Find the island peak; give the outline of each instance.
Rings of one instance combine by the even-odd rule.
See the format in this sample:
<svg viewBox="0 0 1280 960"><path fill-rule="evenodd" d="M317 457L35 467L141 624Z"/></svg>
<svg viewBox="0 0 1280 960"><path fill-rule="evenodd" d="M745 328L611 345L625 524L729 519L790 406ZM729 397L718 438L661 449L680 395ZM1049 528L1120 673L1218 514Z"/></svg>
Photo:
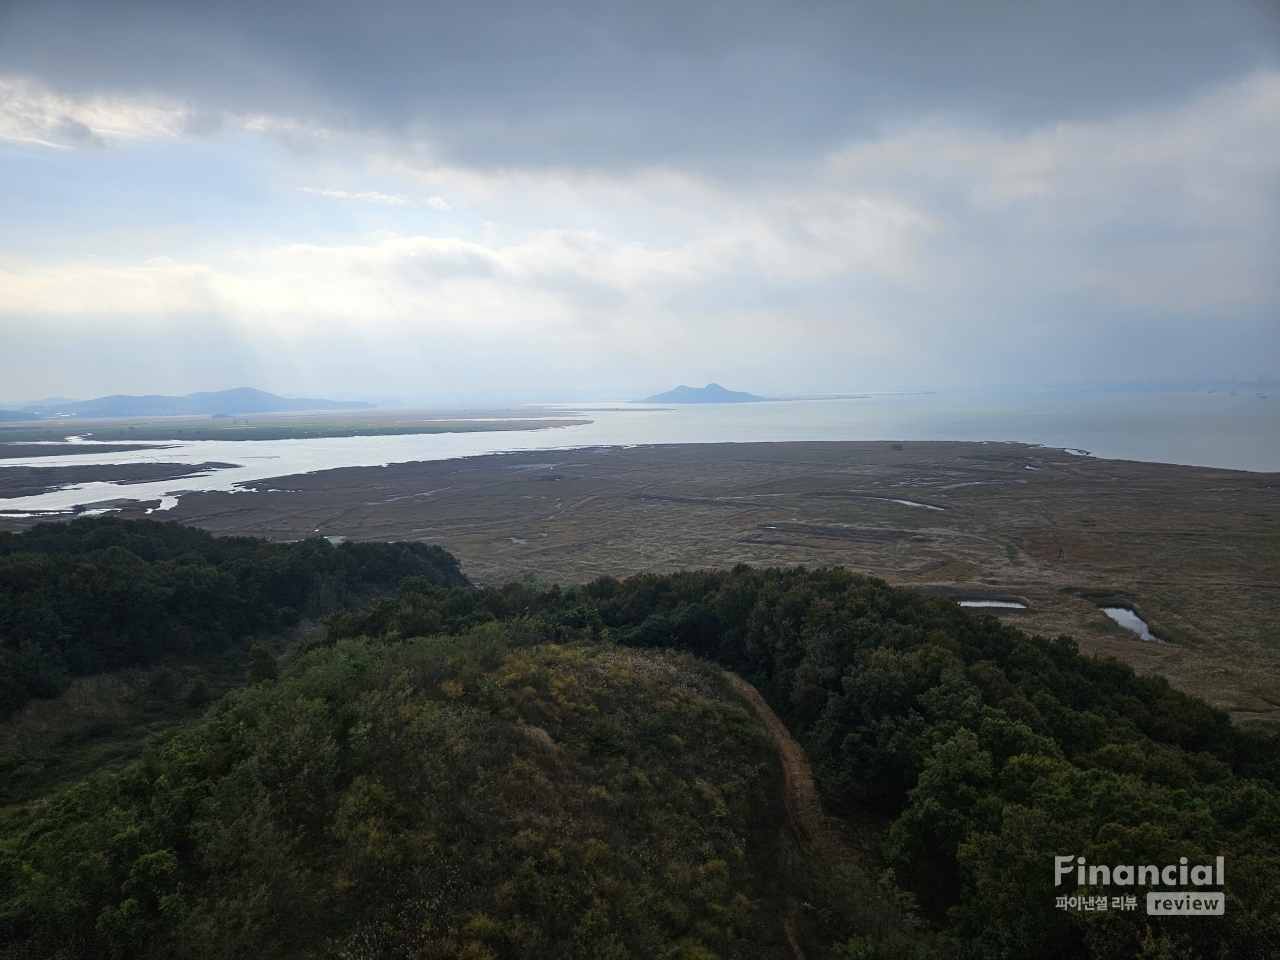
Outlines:
<svg viewBox="0 0 1280 960"><path fill-rule="evenodd" d="M702 388L691 387L682 384L672 390L645 398L644 402L657 403L733 403L766 401L767 398L745 392L729 390L716 383L710 383Z"/></svg>

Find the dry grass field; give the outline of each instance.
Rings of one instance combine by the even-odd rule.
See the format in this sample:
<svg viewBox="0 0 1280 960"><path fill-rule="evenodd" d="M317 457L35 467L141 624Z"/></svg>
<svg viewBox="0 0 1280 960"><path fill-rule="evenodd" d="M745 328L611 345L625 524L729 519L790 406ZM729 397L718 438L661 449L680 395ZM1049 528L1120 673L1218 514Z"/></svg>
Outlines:
<svg viewBox="0 0 1280 960"><path fill-rule="evenodd" d="M1084 650L1117 656L1229 710L1238 723L1280 725L1280 476L1098 459L1017 444L887 442L683 445L546 452L329 471L262 482L257 493L186 495L168 516L216 531L292 539L317 534L361 539L421 539L454 551L476 582L497 583L532 574L549 581L579 583L599 575L734 565L841 565L897 583L960 598L1019 600L1028 609L998 611L1008 621L1035 633L1074 635ZM1145 641L1117 626L1097 608L1109 602L1130 606L1165 643Z"/></svg>

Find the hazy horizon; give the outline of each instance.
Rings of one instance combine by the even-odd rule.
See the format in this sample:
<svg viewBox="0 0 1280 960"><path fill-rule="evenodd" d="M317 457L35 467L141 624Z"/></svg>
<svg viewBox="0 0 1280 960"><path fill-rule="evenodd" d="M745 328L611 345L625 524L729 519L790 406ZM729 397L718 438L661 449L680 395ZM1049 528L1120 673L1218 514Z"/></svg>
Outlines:
<svg viewBox="0 0 1280 960"><path fill-rule="evenodd" d="M385 409L445 407L459 405L485 406L530 405L549 403L642 402L648 397L678 386L704 387L709 384L670 384L669 387L576 389L531 388L520 390L497 389L469 393L409 394L390 395L373 393L355 394L344 391L331 391L323 396L309 397L302 393L284 392L276 394L285 399L315 399L372 403ZM961 395L987 395L1109 392L1120 393L1207 388L1270 388L1280 383L1280 377L1261 373L1253 377L1193 380L1163 380L1027 384L980 384L934 390L926 389L903 391L852 391L842 394L804 393L761 395L759 399L784 401L844 397L942 394ZM15 409L53 401L77 403L106 397L70 397L69 396L0 398L0 409Z"/></svg>
<svg viewBox="0 0 1280 960"><path fill-rule="evenodd" d="M283 395L335 398L625 399L710 381L765 396L1257 379L1280 370L1280 11L1262 0L1048 4L980 3L653 5L494 2L472 5L233 3L6 4L0 14L0 380L9 399L186 393L249 386Z"/></svg>

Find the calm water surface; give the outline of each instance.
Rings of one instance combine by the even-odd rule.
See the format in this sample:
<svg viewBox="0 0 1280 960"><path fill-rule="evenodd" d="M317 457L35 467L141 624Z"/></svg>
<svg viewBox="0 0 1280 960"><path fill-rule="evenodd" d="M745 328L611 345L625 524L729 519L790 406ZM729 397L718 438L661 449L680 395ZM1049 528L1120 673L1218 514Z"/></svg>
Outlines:
<svg viewBox="0 0 1280 960"><path fill-rule="evenodd" d="M617 403L555 405L556 414L579 413L593 422L579 426L526 431L261 441L181 441L157 449L95 454L92 443L73 456L5 460L4 467L136 463L233 463L234 467L174 480L133 484L87 483L40 495L0 501L0 513L38 513L121 500L161 502L160 509L171 508L182 493L203 490L240 491L245 483L327 469L466 457L492 453L622 445L729 442L869 440L896 441L948 440L1025 442L1102 457L1280 473L1280 403L1250 391L1209 393L1188 391L1062 392L877 396L856 399L675 406Z"/></svg>
<svg viewBox="0 0 1280 960"><path fill-rule="evenodd" d="M1122 627L1139 635L1140 639L1161 643L1165 642L1150 632L1148 624L1131 610L1121 607L1101 607L1102 612Z"/></svg>

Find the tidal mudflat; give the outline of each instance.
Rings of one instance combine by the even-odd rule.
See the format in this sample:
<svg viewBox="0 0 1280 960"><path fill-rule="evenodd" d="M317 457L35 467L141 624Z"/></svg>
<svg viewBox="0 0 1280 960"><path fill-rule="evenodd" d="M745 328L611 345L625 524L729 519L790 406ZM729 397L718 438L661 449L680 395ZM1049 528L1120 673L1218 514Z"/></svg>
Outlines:
<svg viewBox="0 0 1280 960"><path fill-rule="evenodd" d="M34 496L75 485L95 482L117 484L125 487L139 484L186 480L207 475L218 470L233 468L233 464L214 462L187 464L158 462L142 463L62 466L13 466L0 469L0 509L4 508L5 500Z"/></svg>
<svg viewBox="0 0 1280 960"><path fill-rule="evenodd" d="M521 453L312 472L257 482L237 493L210 491L185 494L164 516L224 533L247 533L285 540L319 535L366 539L412 539L441 544L463 560L466 571L479 582L502 583L531 573L549 582L576 583L598 576L737 564L839 566L961 600L1026 598L1028 609L987 608L1022 629L1050 636L1072 634L1085 651L1118 657L1226 708L1239 722L1280 724L1280 644L1273 627L1280 615L1280 482L1276 475L1081 457L1018 443L868 443L651 444ZM1143 640L1108 617L1100 606L1137 606L1162 645ZM158 501L123 507L121 516L144 516ZM904 507L895 498L942 506L938 511ZM13 530L35 521L4 521Z"/></svg>
<svg viewBox="0 0 1280 960"><path fill-rule="evenodd" d="M23 446L25 456L84 453L84 441L100 444L121 444L110 449L117 451L131 449L122 445L132 441L261 441L525 431L588 423L584 418L551 414L540 408L454 408L447 410L385 410L243 415L232 418L198 416L22 421L0 425L0 449ZM72 436L80 445L56 442Z"/></svg>
<svg viewBox="0 0 1280 960"><path fill-rule="evenodd" d="M86 451L85 444L58 440L38 442L20 442L10 439L4 428L0 426L0 460L21 460L35 458L56 458L73 457ZM133 454L144 450L165 449L161 444L145 445L134 443L108 444L104 443L93 446L93 450L102 455L123 454ZM68 432L64 429L56 435ZM49 435L54 435L51 429Z"/></svg>
<svg viewBox="0 0 1280 960"><path fill-rule="evenodd" d="M142 421L69 419L0 424L0 462L36 467L53 456L63 466L169 461L188 465L223 460L236 466L174 482L124 486L99 479L8 506L9 511L30 514L97 508L124 500L158 500L196 490L231 491L267 478L332 469L471 457L491 453L643 445L825 441L874 441L889 437L916 442L969 441L992 437L1056 449L1060 457L1096 457L1258 471L1280 471L1280 407L1173 389L1149 391L1059 391L881 395L736 404L653 404L624 402L530 406L390 409L219 418L165 417ZM944 512L948 507L905 483L894 495L842 493L837 496L877 496L905 511ZM1040 468L1024 463L1022 477L1001 477L1000 483L1020 483ZM163 441L163 457L151 452ZM956 485L993 481L957 480Z"/></svg>

